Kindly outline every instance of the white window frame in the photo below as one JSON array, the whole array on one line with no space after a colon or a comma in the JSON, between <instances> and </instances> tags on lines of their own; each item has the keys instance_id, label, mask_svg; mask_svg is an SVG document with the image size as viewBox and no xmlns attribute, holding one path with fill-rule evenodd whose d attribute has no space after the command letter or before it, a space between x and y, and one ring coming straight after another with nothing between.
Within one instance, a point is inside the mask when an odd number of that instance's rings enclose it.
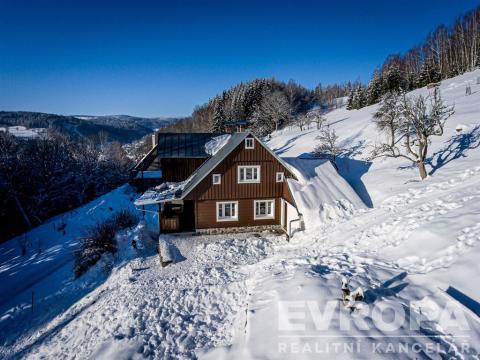
<instances>
[{"instance_id":1,"label":"white window frame","mask_svg":"<svg viewBox=\"0 0 480 360\"><path fill-rule=\"evenodd\" d=\"M261 179L261 166L259 165L239 165L237 169L237 180L238 184L249 183L260 183ZM246 169L248 168L253 168L257 169L257 179L247 180L248 179L241 180L241 175L242 169Z\"/></svg>"},{"instance_id":2,"label":"white window frame","mask_svg":"<svg viewBox=\"0 0 480 360\"><path fill-rule=\"evenodd\" d=\"M216 202L216 221L218 222L233 221L238 221L238 201L224 201L222 202ZM225 205L227 205L228 204L234 204L235 206L235 214L234 216L226 217L222 216L221 218L219 215L219 208L222 207L222 214L226 213L225 212Z\"/></svg>"},{"instance_id":3,"label":"white window frame","mask_svg":"<svg viewBox=\"0 0 480 360\"><path fill-rule=\"evenodd\" d=\"M251 138L246 138L245 141L245 149L254 149L255 147L255 143L254 138L249 137Z\"/></svg>"},{"instance_id":4,"label":"white window frame","mask_svg":"<svg viewBox=\"0 0 480 360\"><path fill-rule=\"evenodd\" d=\"M254 220L260 220L275 219L275 199L266 199L264 200L254 200L254 207L253 212L254 210ZM262 202L269 203L271 203L271 214L263 215L257 215L257 204ZM268 210L268 205L266 205L266 209Z\"/></svg>"},{"instance_id":5,"label":"white window frame","mask_svg":"<svg viewBox=\"0 0 480 360\"><path fill-rule=\"evenodd\" d=\"M215 185L220 185L221 183L221 174L212 174L212 184ZM216 179L217 177L218 181L216 181Z\"/></svg>"},{"instance_id":6,"label":"white window frame","mask_svg":"<svg viewBox=\"0 0 480 360\"><path fill-rule=\"evenodd\" d=\"M277 172L276 175L276 182L279 183L284 181L284 172Z\"/></svg>"}]
</instances>

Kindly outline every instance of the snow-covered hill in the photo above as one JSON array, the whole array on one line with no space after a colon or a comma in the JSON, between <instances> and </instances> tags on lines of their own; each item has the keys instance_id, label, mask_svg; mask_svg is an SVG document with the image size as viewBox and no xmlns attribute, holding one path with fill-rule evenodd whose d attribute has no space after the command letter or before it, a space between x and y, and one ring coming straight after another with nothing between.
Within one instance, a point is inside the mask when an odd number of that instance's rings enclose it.
<instances>
[{"instance_id":1,"label":"snow-covered hill","mask_svg":"<svg viewBox=\"0 0 480 360\"><path fill-rule=\"evenodd\" d=\"M379 141L379 136L372 121L372 114L376 111L378 104L357 110L349 111L342 107L327 114L327 122L336 132L340 141L349 151L348 159L340 160L340 166L343 174L367 202L371 201L375 206L397 191L410 187L423 186L421 183L415 184L418 179L416 168L411 167L407 160L395 159L377 160L372 163L363 161L370 156L371 145ZM477 79L480 75L480 69L476 71L442 81L440 88L441 94L445 103L455 105L455 113L447 122L444 135L440 137L432 137L433 142L430 148L430 158L431 162L430 173L435 180L449 179L453 175L457 175L471 168L475 164L479 164L480 152L475 150L480 136L480 84L477 84ZM315 139L319 132L312 128L302 132L295 128L287 128L274 133L268 145L282 156L295 156L312 151L316 143ZM423 88L410 92L414 96L422 94L426 96L433 91ZM472 95L465 97L465 88L468 83L472 88ZM464 130L459 135L455 129L460 125ZM362 187L368 189L366 194Z\"/></svg>"},{"instance_id":2,"label":"snow-covered hill","mask_svg":"<svg viewBox=\"0 0 480 360\"><path fill-rule=\"evenodd\" d=\"M165 268L160 267L158 257L140 242L142 251L132 251L129 240L139 237L140 227L125 231L119 238L120 251L116 259L110 259L114 269L107 278L101 263L77 281L66 277L65 272L52 272L50 279L65 284L63 289L54 288L31 313L29 301L25 296L35 285L25 288L23 298L2 289L2 297L10 296L9 301L0 306L0 358L157 358L294 359L303 358L321 359L431 358L474 359L479 357L480 347L479 294L480 248L480 85L475 85L480 70L442 82L440 89L445 103L455 103L456 114L448 121L443 137L433 138L428 179L419 181L418 170L405 161L396 159L368 161L369 149L378 136L370 119L377 106L351 111L339 109L328 114L327 119L349 151L339 162L340 173L356 192L351 194L345 184L329 184L329 179L301 179L298 192L304 187L306 208L314 209L314 196L319 196L318 208L338 197L350 198L351 207L345 204L345 216L315 217L312 210L304 232L297 232L288 244L284 236L269 234L236 234L219 236L169 237L178 262ZM313 150L318 130L285 129L274 134L268 144L281 156L293 158ZM340 285L344 277L350 279L351 288L362 287L365 297L353 313L342 305ZM18 257L12 244L9 254L3 254L0 272L7 270L4 263L16 264L17 272L10 271L11 277L21 282L23 269L37 260L33 253L27 259ZM472 95L465 96L466 82L472 83ZM335 197L319 188L324 186L337 191ZM331 168L326 167L318 173L327 175ZM427 94L427 88L412 92ZM462 133L456 133L457 125L462 125ZM53 247L49 253L53 258L57 252Z\"/></svg>"}]
</instances>

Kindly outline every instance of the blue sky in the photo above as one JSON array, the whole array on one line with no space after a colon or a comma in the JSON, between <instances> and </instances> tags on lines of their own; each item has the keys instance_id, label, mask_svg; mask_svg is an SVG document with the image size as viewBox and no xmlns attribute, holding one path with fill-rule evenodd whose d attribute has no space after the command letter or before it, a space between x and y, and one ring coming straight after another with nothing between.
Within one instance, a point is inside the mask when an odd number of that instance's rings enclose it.
<instances>
[{"instance_id":1,"label":"blue sky","mask_svg":"<svg viewBox=\"0 0 480 360\"><path fill-rule=\"evenodd\" d=\"M324 84L360 79L364 82L389 53L402 52L422 41L428 32L441 23L450 24L456 16L478 5L478 0L330 1L214 1L34 0L0 0L0 110L21 110L49 112L63 114L126 114L142 116L173 116L190 114L195 105L201 104L222 90L239 82L259 77L274 77L281 80L293 79L308 87L313 87L320 82Z\"/></svg>"}]
</instances>

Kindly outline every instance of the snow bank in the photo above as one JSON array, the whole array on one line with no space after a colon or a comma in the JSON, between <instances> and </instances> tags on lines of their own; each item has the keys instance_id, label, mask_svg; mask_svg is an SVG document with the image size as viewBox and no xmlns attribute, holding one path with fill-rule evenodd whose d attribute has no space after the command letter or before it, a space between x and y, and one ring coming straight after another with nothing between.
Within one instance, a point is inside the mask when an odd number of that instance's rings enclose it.
<instances>
[{"instance_id":1,"label":"snow bank","mask_svg":"<svg viewBox=\"0 0 480 360\"><path fill-rule=\"evenodd\" d=\"M212 138L210 141L205 144L205 152L210 155L212 156L216 154L221 148L227 144L231 137L231 135L227 134L223 135Z\"/></svg>"},{"instance_id":2,"label":"snow bank","mask_svg":"<svg viewBox=\"0 0 480 360\"><path fill-rule=\"evenodd\" d=\"M158 250L162 265L162 266L166 266L167 265L175 262L175 257L173 251L173 245L171 244L171 240L169 236L161 236L159 237L158 246Z\"/></svg>"},{"instance_id":3,"label":"snow bank","mask_svg":"<svg viewBox=\"0 0 480 360\"><path fill-rule=\"evenodd\" d=\"M328 160L303 157L297 158L283 158L290 166L292 172L294 173L298 180L290 179L287 180L299 210L304 218L306 228L310 229L314 228L322 222L353 214L355 210L367 208L355 192L345 180L340 176L332 165Z\"/></svg>"}]
</instances>

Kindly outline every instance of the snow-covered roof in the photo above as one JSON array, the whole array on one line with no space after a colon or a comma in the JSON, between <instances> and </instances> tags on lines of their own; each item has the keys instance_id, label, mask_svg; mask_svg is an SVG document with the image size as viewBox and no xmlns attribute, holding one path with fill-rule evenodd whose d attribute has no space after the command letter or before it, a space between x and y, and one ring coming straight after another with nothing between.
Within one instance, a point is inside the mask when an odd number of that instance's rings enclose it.
<instances>
[{"instance_id":1,"label":"snow-covered roof","mask_svg":"<svg viewBox=\"0 0 480 360\"><path fill-rule=\"evenodd\" d=\"M182 192L189 179L182 182L167 182L148 190L139 197L134 203L137 206L148 205L166 202L176 200L181 198Z\"/></svg>"},{"instance_id":2,"label":"snow-covered roof","mask_svg":"<svg viewBox=\"0 0 480 360\"><path fill-rule=\"evenodd\" d=\"M157 133L157 156L160 157L205 157L205 158L210 156L206 151L205 145L214 138L223 134L219 133Z\"/></svg>"},{"instance_id":3,"label":"snow-covered roof","mask_svg":"<svg viewBox=\"0 0 480 360\"><path fill-rule=\"evenodd\" d=\"M205 145L205 152L210 155L212 156L216 154L230 139L231 135L229 134L224 134L226 135L221 135L213 138L208 142Z\"/></svg>"},{"instance_id":4,"label":"snow-covered roof","mask_svg":"<svg viewBox=\"0 0 480 360\"><path fill-rule=\"evenodd\" d=\"M282 158L288 163L288 167L297 179L287 179L287 183L293 196L299 211L304 217L307 226L314 226L319 223L318 219L325 220L340 217L351 213L357 209L364 209L366 206L347 182L335 169L329 160L303 156L295 157Z\"/></svg>"}]
</instances>

